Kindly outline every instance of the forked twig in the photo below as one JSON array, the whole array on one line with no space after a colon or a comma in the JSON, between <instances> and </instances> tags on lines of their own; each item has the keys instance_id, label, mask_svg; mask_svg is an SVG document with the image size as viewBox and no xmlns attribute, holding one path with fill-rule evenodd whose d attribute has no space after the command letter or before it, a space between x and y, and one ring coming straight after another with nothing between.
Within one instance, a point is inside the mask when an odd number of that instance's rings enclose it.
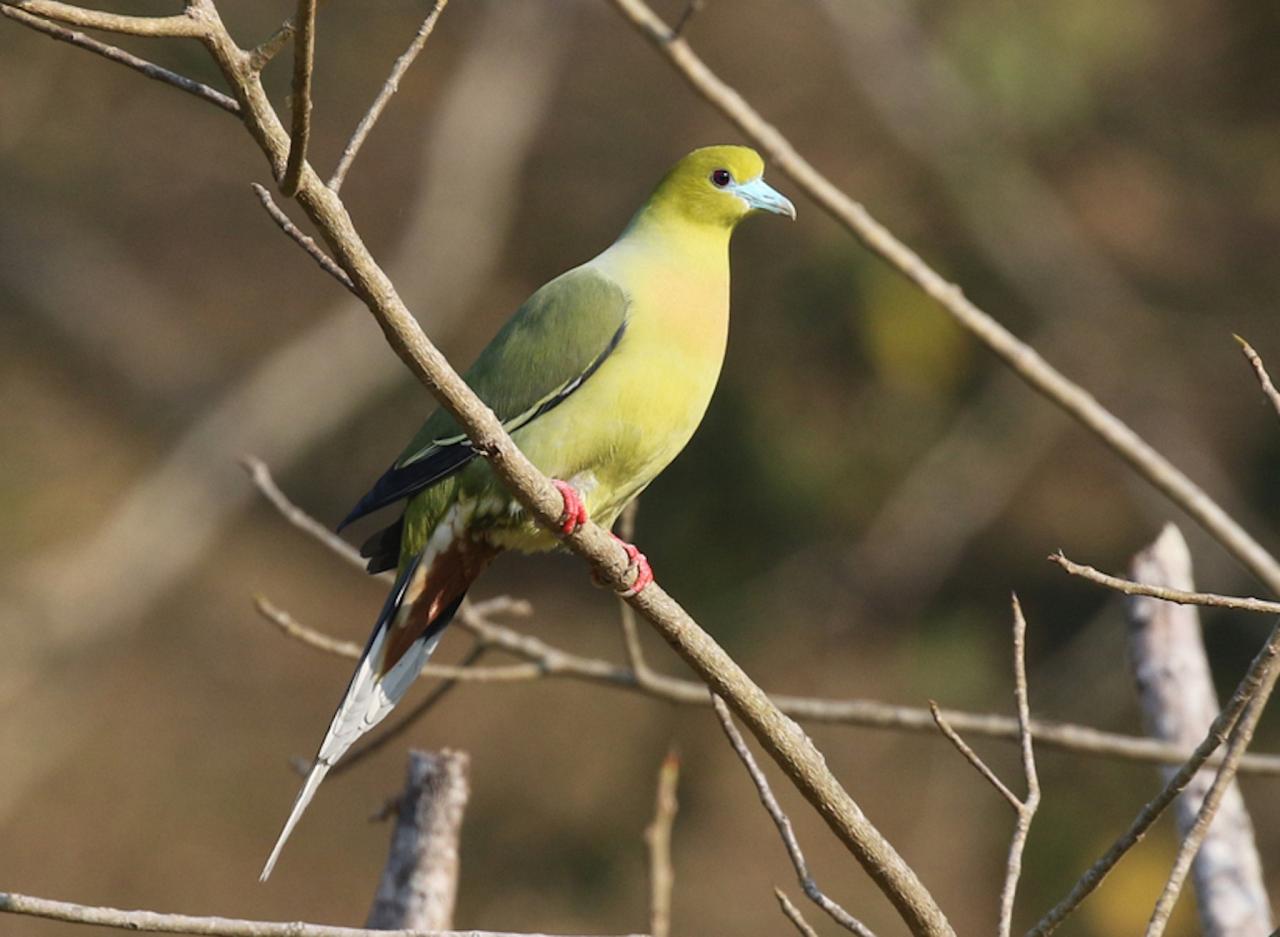
<instances>
[{"instance_id":1,"label":"forked twig","mask_svg":"<svg viewBox=\"0 0 1280 937\"><path fill-rule=\"evenodd\" d=\"M1015 594L1012 598L1013 625L1014 683L1023 770L1028 792L1025 799L1017 797L948 723L935 702L930 701L930 709L939 728L958 750L1001 795L1015 811L1016 821L1008 852L1004 882L1001 894L998 927L999 937L1009 937L1017 888L1021 873L1022 859L1031 824L1040 802L1041 794L1033 748L1025 658L1026 621L1019 601Z\"/></svg>"},{"instance_id":2,"label":"forked twig","mask_svg":"<svg viewBox=\"0 0 1280 937\"><path fill-rule=\"evenodd\" d=\"M811 900L841 926L860 937L875 937L873 932L836 902L823 893L811 875L789 819L778 803L763 772L757 764L742 735L734 723L727 704L713 692L710 697L713 707L724 732L755 786L760 800L776 826L803 890Z\"/></svg>"},{"instance_id":3,"label":"forked twig","mask_svg":"<svg viewBox=\"0 0 1280 937\"><path fill-rule=\"evenodd\" d=\"M436 0L434 7L424 20L406 51L395 62L389 76L371 105L360 121L343 151L336 167L327 184L335 193L339 191L357 154L394 93L398 90L400 81L424 47L433 30L440 15L449 0Z\"/></svg>"}]
</instances>

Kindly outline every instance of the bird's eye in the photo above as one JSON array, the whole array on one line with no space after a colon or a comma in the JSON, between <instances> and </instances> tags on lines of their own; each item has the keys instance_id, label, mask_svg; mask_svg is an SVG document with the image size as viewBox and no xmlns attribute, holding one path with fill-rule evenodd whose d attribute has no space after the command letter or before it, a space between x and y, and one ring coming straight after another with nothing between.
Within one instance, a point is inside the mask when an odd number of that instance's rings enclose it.
<instances>
[{"instance_id":1,"label":"bird's eye","mask_svg":"<svg viewBox=\"0 0 1280 937\"><path fill-rule=\"evenodd\" d=\"M733 180L732 174L726 169L721 168L715 170L711 173L710 178L714 185L721 188L728 186Z\"/></svg>"}]
</instances>

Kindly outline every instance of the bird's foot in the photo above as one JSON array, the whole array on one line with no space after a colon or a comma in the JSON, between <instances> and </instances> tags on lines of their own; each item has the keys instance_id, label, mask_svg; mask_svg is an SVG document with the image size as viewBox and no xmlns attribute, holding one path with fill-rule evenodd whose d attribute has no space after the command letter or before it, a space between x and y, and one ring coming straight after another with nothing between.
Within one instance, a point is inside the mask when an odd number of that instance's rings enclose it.
<instances>
[{"instance_id":1,"label":"bird's foot","mask_svg":"<svg viewBox=\"0 0 1280 937\"><path fill-rule=\"evenodd\" d=\"M650 565L644 554L634 545L623 540L615 534L610 534L626 552L629 560L628 573L632 578L632 585L626 589L618 591L618 595L624 598L630 597L638 594L654 581L654 576Z\"/></svg>"},{"instance_id":2,"label":"bird's foot","mask_svg":"<svg viewBox=\"0 0 1280 937\"><path fill-rule=\"evenodd\" d=\"M558 479L552 479L552 483L560 493L563 499L563 511L558 521L561 531L567 535L574 533L587 523L589 518L587 510L578 493L569 483Z\"/></svg>"}]
</instances>

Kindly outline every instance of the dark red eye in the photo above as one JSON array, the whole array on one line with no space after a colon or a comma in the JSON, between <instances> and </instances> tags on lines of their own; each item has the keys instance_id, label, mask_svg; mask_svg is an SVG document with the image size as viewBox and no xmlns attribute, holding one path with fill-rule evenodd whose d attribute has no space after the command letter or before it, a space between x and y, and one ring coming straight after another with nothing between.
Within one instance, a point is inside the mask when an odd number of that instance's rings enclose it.
<instances>
[{"instance_id":1,"label":"dark red eye","mask_svg":"<svg viewBox=\"0 0 1280 937\"><path fill-rule=\"evenodd\" d=\"M729 185L733 180L732 174L726 169L721 168L713 171L710 176L711 181L718 187L723 188Z\"/></svg>"}]
</instances>

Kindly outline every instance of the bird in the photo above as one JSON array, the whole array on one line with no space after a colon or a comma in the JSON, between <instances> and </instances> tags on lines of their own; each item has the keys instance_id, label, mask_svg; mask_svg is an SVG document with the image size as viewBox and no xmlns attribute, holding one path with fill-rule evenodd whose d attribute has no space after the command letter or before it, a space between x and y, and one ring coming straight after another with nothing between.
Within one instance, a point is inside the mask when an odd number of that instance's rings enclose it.
<instances>
[{"instance_id":1,"label":"bird","mask_svg":"<svg viewBox=\"0 0 1280 937\"><path fill-rule=\"evenodd\" d=\"M524 455L554 483L565 503L558 530L569 535L590 519L609 530L620 513L686 446L706 412L725 357L729 314L729 241L742 219L760 211L796 218L793 203L763 180L764 160L749 147L724 145L696 148L667 172L613 244L597 256L549 281L522 304L463 376L473 392L493 410ZM361 546L370 573L396 569L398 576L259 880L267 881L286 842L328 771L355 741L383 719L407 692L475 580L501 551L542 552L560 547L559 537L533 520L478 454L451 415L441 408L432 414L395 461L337 527L404 500L402 515ZM620 541L630 559L628 595L642 591L653 579L650 563L635 546Z\"/></svg>"}]
</instances>

